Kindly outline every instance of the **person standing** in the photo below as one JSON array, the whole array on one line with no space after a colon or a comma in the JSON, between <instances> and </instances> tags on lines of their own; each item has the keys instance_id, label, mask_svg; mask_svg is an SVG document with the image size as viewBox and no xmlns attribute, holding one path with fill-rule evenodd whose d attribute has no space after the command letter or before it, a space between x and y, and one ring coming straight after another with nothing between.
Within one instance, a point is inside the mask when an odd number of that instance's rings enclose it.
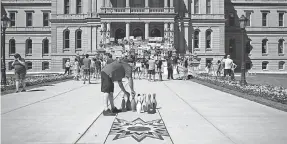
<instances>
[{"instance_id":1,"label":"person standing","mask_svg":"<svg viewBox=\"0 0 287 144\"><path fill-rule=\"evenodd\" d=\"M79 75L80 69L79 62L77 58L75 58L74 67L75 75L74 73L74 78L75 80L79 80Z\"/></svg>"},{"instance_id":2,"label":"person standing","mask_svg":"<svg viewBox=\"0 0 287 144\"><path fill-rule=\"evenodd\" d=\"M66 59L65 67L65 71L64 76L66 74L70 75L70 70L71 64L69 58L67 61Z\"/></svg>"},{"instance_id":3,"label":"person standing","mask_svg":"<svg viewBox=\"0 0 287 144\"><path fill-rule=\"evenodd\" d=\"M222 69L222 65L220 60L218 60L217 63L217 73L216 71L217 76L220 76L221 74Z\"/></svg>"},{"instance_id":4,"label":"person standing","mask_svg":"<svg viewBox=\"0 0 287 144\"><path fill-rule=\"evenodd\" d=\"M168 58L167 63L168 77L168 79L171 79L169 78L174 79L173 76L173 62L171 58Z\"/></svg>"},{"instance_id":5,"label":"person standing","mask_svg":"<svg viewBox=\"0 0 287 144\"><path fill-rule=\"evenodd\" d=\"M188 58L185 58L183 62L183 69L184 75L183 80L187 80L188 78Z\"/></svg>"},{"instance_id":6,"label":"person standing","mask_svg":"<svg viewBox=\"0 0 287 144\"><path fill-rule=\"evenodd\" d=\"M21 82L23 88L21 92L25 92L26 91L25 87L26 88L25 78L26 76L27 70L25 62L26 61L22 58L21 58L20 54L16 53L14 56L15 59L13 63L12 62L12 66L13 66L15 70L16 84L16 93L20 92L19 91L19 83Z\"/></svg>"},{"instance_id":7,"label":"person standing","mask_svg":"<svg viewBox=\"0 0 287 144\"><path fill-rule=\"evenodd\" d=\"M149 66L149 73L148 71L149 77L149 81L151 81L151 74L153 77L153 81L155 81L155 61L153 56L151 59L150 57L148 62Z\"/></svg>"},{"instance_id":8,"label":"person standing","mask_svg":"<svg viewBox=\"0 0 287 144\"><path fill-rule=\"evenodd\" d=\"M114 61L111 54L110 54L107 60L106 65L107 65L113 62Z\"/></svg>"},{"instance_id":9,"label":"person standing","mask_svg":"<svg viewBox=\"0 0 287 144\"><path fill-rule=\"evenodd\" d=\"M102 63L100 59L98 59L100 58L96 59L95 63L96 73L96 79L99 79L100 77L101 70L102 68L102 64L100 63Z\"/></svg>"},{"instance_id":10,"label":"person standing","mask_svg":"<svg viewBox=\"0 0 287 144\"><path fill-rule=\"evenodd\" d=\"M229 77L231 77L231 73L232 73L231 69L233 65L233 61L234 60L230 59L230 55L227 55L227 57L224 62L225 67L224 68L224 76L225 78L227 74Z\"/></svg>"},{"instance_id":11,"label":"person standing","mask_svg":"<svg viewBox=\"0 0 287 144\"><path fill-rule=\"evenodd\" d=\"M159 79L161 82L162 78L162 61L160 57L158 57L157 64L157 71L159 75Z\"/></svg>"},{"instance_id":12,"label":"person standing","mask_svg":"<svg viewBox=\"0 0 287 144\"><path fill-rule=\"evenodd\" d=\"M85 84L86 79L87 81L87 76L89 80L89 85L90 83L90 72L91 60L89 58L89 54L86 54L84 59L83 60L83 74L84 84Z\"/></svg>"},{"instance_id":13,"label":"person standing","mask_svg":"<svg viewBox=\"0 0 287 144\"><path fill-rule=\"evenodd\" d=\"M124 93L128 100L130 99L130 93L126 91L122 82L122 80L125 76L128 80L129 84L132 95L134 96L135 94L133 82L132 73L132 67L127 63L122 60L118 61L115 61L105 66L101 72L101 92L105 93L104 94L104 106L103 115L106 116L113 116L117 115L115 113L121 112L114 106L114 100L113 96L114 90L114 82L117 81L119 85L119 86ZM111 108L110 110L108 102L110 102Z\"/></svg>"},{"instance_id":14,"label":"person standing","mask_svg":"<svg viewBox=\"0 0 287 144\"><path fill-rule=\"evenodd\" d=\"M96 59L97 58L92 58L91 63L91 67L90 71L92 78L95 78L96 73L95 68L96 70L96 63L95 65Z\"/></svg>"}]
</instances>

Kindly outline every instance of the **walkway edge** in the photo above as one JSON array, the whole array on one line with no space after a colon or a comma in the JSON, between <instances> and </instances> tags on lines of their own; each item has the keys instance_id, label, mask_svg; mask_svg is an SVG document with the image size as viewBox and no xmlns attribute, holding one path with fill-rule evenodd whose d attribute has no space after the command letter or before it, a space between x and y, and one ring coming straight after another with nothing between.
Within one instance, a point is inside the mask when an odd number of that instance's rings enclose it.
<instances>
[{"instance_id":1,"label":"walkway edge","mask_svg":"<svg viewBox=\"0 0 287 144\"><path fill-rule=\"evenodd\" d=\"M190 81L209 87L220 91L231 94L235 96L239 97L262 104L263 105L271 107L279 110L287 112L287 105L285 105L281 103L276 102L266 99L259 97L255 97L257 96L250 95L233 90L232 90L222 87L212 84L201 81L194 79L193 79Z\"/></svg>"},{"instance_id":2,"label":"walkway edge","mask_svg":"<svg viewBox=\"0 0 287 144\"><path fill-rule=\"evenodd\" d=\"M102 110L100 113L93 121L84 132L84 133L79 136L79 139L78 137L74 143L73 141L73 144L77 144L81 139L89 130L94 124L102 114ZM115 95L114 100L119 96L122 91L121 89L116 96ZM128 84L128 81L124 86L125 88Z\"/></svg>"}]
</instances>

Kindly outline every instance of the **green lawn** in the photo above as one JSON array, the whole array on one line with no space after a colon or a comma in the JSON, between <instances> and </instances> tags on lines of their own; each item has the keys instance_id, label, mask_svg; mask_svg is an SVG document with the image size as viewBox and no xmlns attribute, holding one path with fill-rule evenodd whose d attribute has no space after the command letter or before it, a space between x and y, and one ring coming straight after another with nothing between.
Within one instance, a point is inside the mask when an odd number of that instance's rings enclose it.
<instances>
[{"instance_id":1,"label":"green lawn","mask_svg":"<svg viewBox=\"0 0 287 144\"><path fill-rule=\"evenodd\" d=\"M258 75L246 76L247 83L250 83L259 85L261 84L266 85L281 86L287 88L287 74L256 74ZM239 76L235 78L238 79L236 80L240 80L242 78Z\"/></svg>"}]
</instances>

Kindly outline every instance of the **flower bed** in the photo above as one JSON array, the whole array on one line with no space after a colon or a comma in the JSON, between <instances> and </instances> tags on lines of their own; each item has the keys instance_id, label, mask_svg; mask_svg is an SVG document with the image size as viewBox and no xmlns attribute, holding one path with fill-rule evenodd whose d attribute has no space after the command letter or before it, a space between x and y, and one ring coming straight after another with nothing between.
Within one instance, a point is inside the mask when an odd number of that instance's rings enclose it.
<instances>
[{"instance_id":1,"label":"flower bed","mask_svg":"<svg viewBox=\"0 0 287 144\"><path fill-rule=\"evenodd\" d=\"M27 76L25 82L26 80L26 86L32 86L49 82L53 82L60 81L68 79L72 79L74 77L70 75L71 76L56 74L52 74L54 75L39 75ZM7 80L7 85L5 86L1 85L1 92L8 90L12 90L15 89L16 85L15 87L15 78L10 77L12 78L8 79Z\"/></svg>"},{"instance_id":2,"label":"flower bed","mask_svg":"<svg viewBox=\"0 0 287 144\"><path fill-rule=\"evenodd\" d=\"M246 94L260 97L284 104L287 104L287 89L286 89L282 87L276 87L268 85L261 85L249 84L245 86L241 86L239 81L230 81L226 80L223 78L219 77L215 77L209 76L205 74L200 74L194 76L195 79L201 81L216 85L232 90L234 90L242 93L246 93Z\"/></svg>"}]
</instances>

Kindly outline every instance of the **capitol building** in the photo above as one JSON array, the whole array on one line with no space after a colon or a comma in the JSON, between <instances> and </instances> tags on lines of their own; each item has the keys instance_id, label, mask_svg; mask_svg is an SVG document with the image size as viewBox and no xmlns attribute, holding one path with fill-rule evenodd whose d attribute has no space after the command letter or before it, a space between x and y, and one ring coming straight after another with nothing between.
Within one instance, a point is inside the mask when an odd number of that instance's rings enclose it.
<instances>
[{"instance_id":1,"label":"capitol building","mask_svg":"<svg viewBox=\"0 0 287 144\"><path fill-rule=\"evenodd\" d=\"M84 54L88 53L93 54L99 49L101 44L110 39L128 39L132 36L137 37L142 37L145 41L151 37L159 37L168 38L178 53L189 53L196 54L200 59L200 67L204 68L207 62L213 61L215 63L229 53L234 61L239 67L240 72L242 43L246 49L246 68L250 71L254 72L273 73L287 73L287 0L2 0L1 6L11 20L10 24L6 31L5 43L6 53L5 52L7 72L12 72L13 53L19 53L25 59L31 72L60 72L64 71L63 66L65 60L70 59L73 61L76 53ZM244 15L249 19L246 28L246 36L242 37L239 21L240 15Z\"/></svg>"}]
</instances>

